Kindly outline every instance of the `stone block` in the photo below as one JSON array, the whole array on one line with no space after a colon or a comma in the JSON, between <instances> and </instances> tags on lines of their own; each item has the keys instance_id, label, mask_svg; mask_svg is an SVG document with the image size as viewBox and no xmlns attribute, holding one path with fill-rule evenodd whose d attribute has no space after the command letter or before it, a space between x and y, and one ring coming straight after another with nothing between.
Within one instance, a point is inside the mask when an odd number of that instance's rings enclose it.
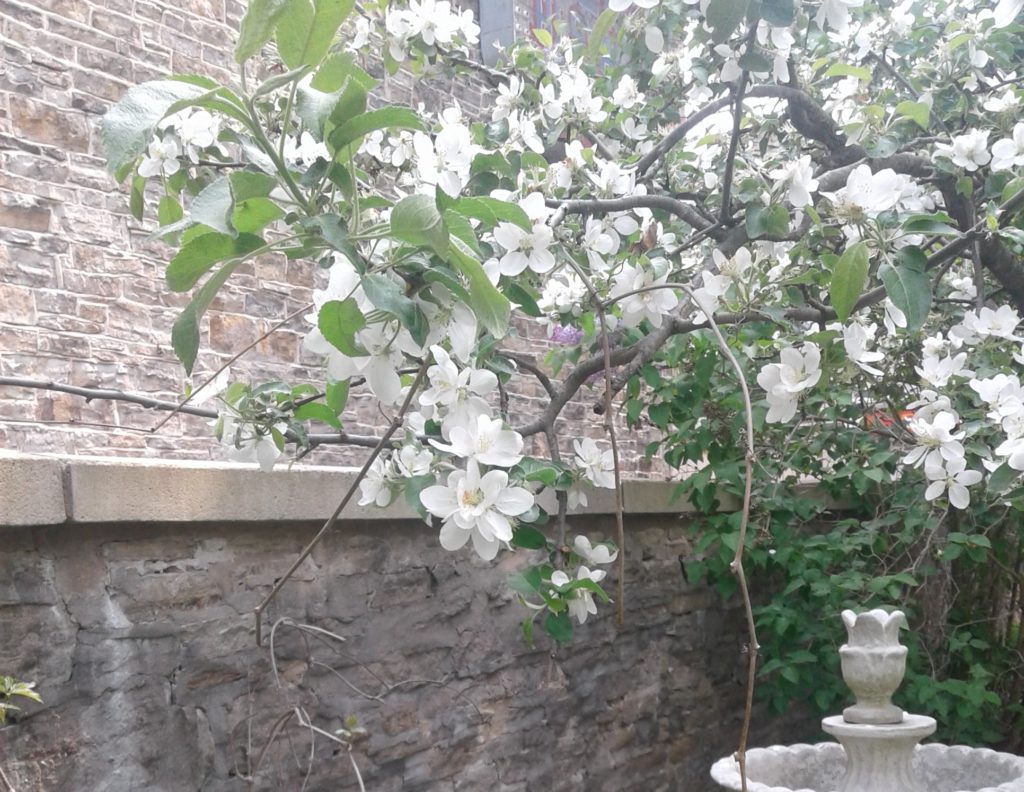
<instances>
[{"instance_id":1,"label":"stone block","mask_svg":"<svg viewBox=\"0 0 1024 792\"><path fill-rule=\"evenodd\" d=\"M61 460L24 456L8 452L0 452L0 529L11 526L41 526L63 523L66 518Z\"/></svg>"}]
</instances>

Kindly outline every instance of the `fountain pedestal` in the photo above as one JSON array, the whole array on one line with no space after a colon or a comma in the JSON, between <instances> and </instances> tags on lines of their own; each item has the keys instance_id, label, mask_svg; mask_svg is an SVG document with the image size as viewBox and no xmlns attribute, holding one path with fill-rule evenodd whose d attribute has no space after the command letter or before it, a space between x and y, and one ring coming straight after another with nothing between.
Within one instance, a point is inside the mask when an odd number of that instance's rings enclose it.
<instances>
[{"instance_id":1,"label":"fountain pedestal","mask_svg":"<svg viewBox=\"0 0 1024 792\"><path fill-rule=\"evenodd\" d=\"M845 750L847 761L846 772L836 792L929 792L917 778L912 765L912 757L917 744L936 730L937 723L932 717L905 714L901 723L879 724L865 724L849 723L841 716L833 716L822 719L822 729L839 740Z\"/></svg>"}]
</instances>

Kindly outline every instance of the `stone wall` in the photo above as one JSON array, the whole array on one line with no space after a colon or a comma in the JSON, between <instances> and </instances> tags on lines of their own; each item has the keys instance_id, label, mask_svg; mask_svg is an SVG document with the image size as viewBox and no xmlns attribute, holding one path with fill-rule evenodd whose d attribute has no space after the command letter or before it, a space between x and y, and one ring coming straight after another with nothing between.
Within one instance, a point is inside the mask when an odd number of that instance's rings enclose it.
<instances>
[{"instance_id":1,"label":"stone wall","mask_svg":"<svg viewBox=\"0 0 1024 792\"><path fill-rule=\"evenodd\" d=\"M243 0L0 0L0 376L59 382L84 387L122 390L175 401L184 393L185 373L170 349L170 327L189 296L171 293L162 282L170 251L149 237L153 224L136 222L129 214L127 196L105 171L98 130L100 117L131 85L176 71L200 73L231 82L233 73L230 54L244 6ZM134 405L0 385L0 446L25 452L205 459L220 454L203 419L182 415L150 434L161 417ZM220 293L204 321L198 373L211 372L309 301L318 274L312 263L268 256L238 271ZM236 378L316 382L321 379L320 362L300 349L308 324L299 316L278 330L232 367ZM489 115L489 100L483 84L470 78L416 81L405 72L388 78L377 63L364 64L383 81L374 101L421 102L434 109L457 100L469 116ZM352 434L371 433L381 422L378 405L366 395L355 395L344 419ZM512 388L510 411L524 422L546 403L546 395L533 381ZM592 391L567 407L566 417L578 437L580 420L591 421L587 433L604 436L590 409L600 396ZM653 465L640 457L647 438L623 432L623 458L635 475L648 475ZM306 461L351 464L366 452L320 448ZM548 346L539 327L529 337L513 340L513 348L541 358Z\"/></svg>"},{"instance_id":2,"label":"stone wall","mask_svg":"<svg viewBox=\"0 0 1024 792\"><path fill-rule=\"evenodd\" d=\"M710 792L709 765L735 748L743 688L743 625L736 604L684 579L679 562L691 554L687 518L672 511L665 485L633 483L627 487L627 579L624 626L616 626L613 608L603 607L566 647L525 646L517 629L524 612L504 584L523 556L504 552L493 565L439 548L434 530L394 509L373 514L356 508L316 551L272 605L266 623L289 618L345 637L344 645L282 624L274 635L279 688L265 647L254 645L252 610L286 569L353 476L327 468L265 474L242 468L124 464L103 461L0 458L0 612L3 616L0 671L37 681L45 702L0 731L0 765L18 791L240 790L279 719L299 706L313 724L331 734L353 715L369 736L351 752L369 790L554 790ZM299 790L310 751L309 732L289 720L264 757L254 789ZM317 742L309 790L358 790L348 756L322 737ZM814 736L816 725L794 718L757 718L754 744ZM614 525L605 500L570 518L572 527L607 537Z\"/></svg>"}]
</instances>

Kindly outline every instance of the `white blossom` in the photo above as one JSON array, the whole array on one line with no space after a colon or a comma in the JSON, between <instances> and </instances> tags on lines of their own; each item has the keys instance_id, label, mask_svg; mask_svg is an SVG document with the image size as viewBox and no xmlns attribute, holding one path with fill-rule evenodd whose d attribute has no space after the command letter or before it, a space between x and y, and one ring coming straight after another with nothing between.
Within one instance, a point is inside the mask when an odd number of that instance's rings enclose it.
<instances>
[{"instance_id":1,"label":"white blossom","mask_svg":"<svg viewBox=\"0 0 1024 792\"><path fill-rule=\"evenodd\" d=\"M593 594L589 589L581 588L573 589L567 603L569 614L581 624L585 623L589 615L597 614L597 608L593 598ZM598 584L606 575L605 570L591 570L585 566L581 566L577 571L577 580L589 580ZM551 576L551 582L554 586L561 587L568 584L572 581L563 570L555 570Z\"/></svg>"},{"instance_id":2,"label":"white blossom","mask_svg":"<svg viewBox=\"0 0 1024 792\"><path fill-rule=\"evenodd\" d=\"M440 544L445 550L456 551L472 539L474 549L481 558L489 561L495 558L502 542L510 541L513 535L511 518L524 514L534 506L534 497L527 489L508 485L508 474L501 470L493 470L481 475L477 462L470 459L465 470L455 470L449 474L446 485L436 485L425 488L420 494L420 501L430 513L444 520L440 534Z\"/></svg>"},{"instance_id":3,"label":"white blossom","mask_svg":"<svg viewBox=\"0 0 1024 792\"><path fill-rule=\"evenodd\" d=\"M611 549L607 543L592 544L588 537L581 535L577 535L574 540L573 547L573 551L583 559L588 565L601 565L613 563L618 555L618 549Z\"/></svg>"},{"instance_id":4,"label":"white blossom","mask_svg":"<svg viewBox=\"0 0 1024 792\"><path fill-rule=\"evenodd\" d=\"M988 164L991 158L987 145L988 131L974 129L962 135L953 136L951 144L936 143L935 148L935 157L946 157L956 166L973 173L980 167Z\"/></svg>"},{"instance_id":5,"label":"white blossom","mask_svg":"<svg viewBox=\"0 0 1024 792\"><path fill-rule=\"evenodd\" d=\"M813 171L810 155L804 155L770 172L769 176L776 181L778 186L787 188L786 196L788 201L796 208L801 208L812 204L811 194L818 189L818 182L813 176Z\"/></svg>"},{"instance_id":6,"label":"white blossom","mask_svg":"<svg viewBox=\"0 0 1024 792\"><path fill-rule=\"evenodd\" d=\"M594 440L590 438L574 439L575 464L583 473L584 477L597 487L608 488L614 488L615 484L614 469L614 456L611 450L601 451Z\"/></svg>"},{"instance_id":7,"label":"white blossom","mask_svg":"<svg viewBox=\"0 0 1024 792\"><path fill-rule=\"evenodd\" d=\"M769 405L769 411L765 421L772 423L786 423L795 416L800 394L814 386L821 377L820 362L820 350L816 344L808 342L804 344L802 351L792 347L784 348L780 354L780 363L766 364L758 375L757 382L765 392Z\"/></svg>"},{"instance_id":8,"label":"white blossom","mask_svg":"<svg viewBox=\"0 0 1024 792\"><path fill-rule=\"evenodd\" d=\"M930 483L925 492L925 500L934 500L947 491L950 505L958 509L966 509L970 503L970 495L967 488L980 482L984 475L978 471L966 469L966 462L962 457L946 461L943 465L939 460L928 459L925 464L925 474Z\"/></svg>"},{"instance_id":9,"label":"white blossom","mask_svg":"<svg viewBox=\"0 0 1024 792\"><path fill-rule=\"evenodd\" d=\"M998 141L992 146L992 171L1001 171L1024 166L1024 122L1018 122L1014 127L1010 138L1005 138Z\"/></svg>"}]
</instances>

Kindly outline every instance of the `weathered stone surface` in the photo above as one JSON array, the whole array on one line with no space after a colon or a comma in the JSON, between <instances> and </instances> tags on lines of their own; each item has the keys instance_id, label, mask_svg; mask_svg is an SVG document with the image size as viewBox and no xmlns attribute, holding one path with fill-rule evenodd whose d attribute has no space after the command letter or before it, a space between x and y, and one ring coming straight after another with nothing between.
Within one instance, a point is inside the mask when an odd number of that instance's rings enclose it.
<instances>
[{"instance_id":1,"label":"weathered stone surface","mask_svg":"<svg viewBox=\"0 0 1024 792\"><path fill-rule=\"evenodd\" d=\"M174 524L130 523L7 530L0 562L0 606L5 614L0 669L37 681L45 704L29 706L0 741L0 763L21 792L120 792L126 789L240 791L279 718L298 708L314 725L331 733L353 716L369 735L352 753L370 790L561 790L711 792L708 770L713 760L730 752L736 738L742 698L742 617L737 608L685 583L677 562L673 574L651 549L668 541L679 524L673 517L630 517L625 627L617 628L610 608L588 622L575 642L557 649L540 637L536 649L522 644L517 626L525 611L514 602L503 581L525 558L504 553L494 565L440 549L434 531L412 520L343 522L299 571L265 614L265 647L255 646L252 612L318 526L307 522ZM298 789L302 778L286 736L304 763L310 734L290 719L257 773L256 789ZM358 786L346 757L321 737L307 790L357 790ZM818 725L760 717L754 744L812 736ZM600 533L611 521L589 517L586 530ZM340 644L321 632L301 632L298 623L344 636ZM276 682L268 646L272 636L280 688Z\"/></svg>"},{"instance_id":2,"label":"weathered stone surface","mask_svg":"<svg viewBox=\"0 0 1024 792\"><path fill-rule=\"evenodd\" d=\"M0 531L5 526L46 525L64 522L66 518L63 491L61 462L55 459L25 457L0 451Z\"/></svg>"}]
</instances>

